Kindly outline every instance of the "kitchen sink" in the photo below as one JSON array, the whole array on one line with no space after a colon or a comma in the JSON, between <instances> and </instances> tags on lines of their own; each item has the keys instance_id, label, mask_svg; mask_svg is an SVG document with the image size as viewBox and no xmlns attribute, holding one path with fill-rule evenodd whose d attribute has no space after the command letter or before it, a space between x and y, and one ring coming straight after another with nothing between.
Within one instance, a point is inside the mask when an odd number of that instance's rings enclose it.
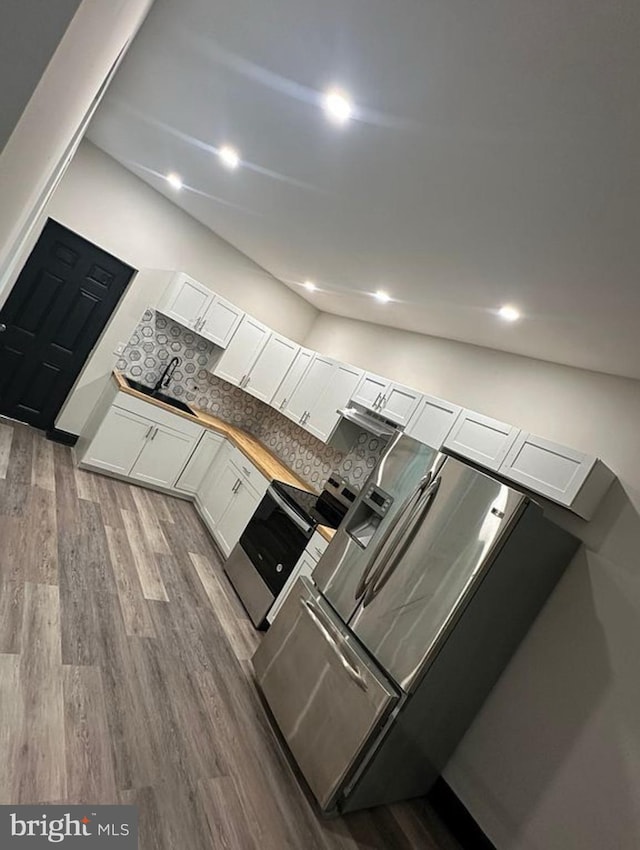
<instances>
[{"instance_id":1,"label":"kitchen sink","mask_svg":"<svg viewBox=\"0 0 640 850\"><path fill-rule=\"evenodd\" d=\"M125 377L125 381L129 387L154 399L158 400L179 410L193 415L193 412L189 406L181 401L165 394L160 391L154 391L154 389L135 380Z\"/></svg>"}]
</instances>

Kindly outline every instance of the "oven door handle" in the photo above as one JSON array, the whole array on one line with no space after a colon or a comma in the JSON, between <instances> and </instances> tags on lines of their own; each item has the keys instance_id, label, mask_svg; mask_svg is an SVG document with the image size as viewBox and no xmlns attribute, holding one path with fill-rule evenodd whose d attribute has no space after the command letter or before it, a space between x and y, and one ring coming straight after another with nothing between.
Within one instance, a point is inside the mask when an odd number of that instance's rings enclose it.
<instances>
[{"instance_id":1,"label":"oven door handle","mask_svg":"<svg viewBox=\"0 0 640 850\"><path fill-rule=\"evenodd\" d=\"M304 521L271 486L267 491L269 496L292 521L299 528L305 533L309 533L313 530L313 526Z\"/></svg>"}]
</instances>

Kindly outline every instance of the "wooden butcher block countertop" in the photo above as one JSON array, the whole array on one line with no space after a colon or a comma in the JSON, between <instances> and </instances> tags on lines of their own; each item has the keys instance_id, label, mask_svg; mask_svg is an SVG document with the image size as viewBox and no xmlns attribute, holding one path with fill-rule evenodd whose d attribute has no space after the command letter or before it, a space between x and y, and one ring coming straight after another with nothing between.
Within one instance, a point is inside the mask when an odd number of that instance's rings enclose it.
<instances>
[{"instance_id":1,"label":"wooden butcher block countertop","mask_svg":"<svg viewBox=\"0 0 640 850\"><path fill-rule=\"evenodd\" d=\"M119 390L198 424L223 435L246 456L268 480L279 480L313 493L312 488L296 475L264 445L257 439L245 431L235 426L190 405L192 414L181 411L157 399L140 392L129 386L125 376L120 372L114 369L113 376ZM329 541L334 536L334 530L323 526L318 526L317 531Z\"/></svg>"}]
</instances>

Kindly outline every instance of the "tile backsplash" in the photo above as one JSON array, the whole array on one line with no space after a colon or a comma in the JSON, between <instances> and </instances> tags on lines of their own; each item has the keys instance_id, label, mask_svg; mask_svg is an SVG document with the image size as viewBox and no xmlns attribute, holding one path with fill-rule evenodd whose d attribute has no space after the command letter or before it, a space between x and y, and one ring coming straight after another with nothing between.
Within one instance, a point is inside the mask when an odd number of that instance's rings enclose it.
<instances>
[{"instance_id":1,"label":"tile backsplash","mask_svg":"<svg viewBox=\"0 0 640 850\"><path fill-rule=\"evenodd\" d=\"M377 462L386 442L364 431L360 432L352 448L346 454L326 445L280 413L247 393L210 374L206 367L216 346L160 313L147 309L115 366L130 377L152 386L173 356L180 359L169 388L170 394L253 434L310 486L321 490L330 472L336 470L358 488L362 485Z\"/></svg>"}]
</instances>

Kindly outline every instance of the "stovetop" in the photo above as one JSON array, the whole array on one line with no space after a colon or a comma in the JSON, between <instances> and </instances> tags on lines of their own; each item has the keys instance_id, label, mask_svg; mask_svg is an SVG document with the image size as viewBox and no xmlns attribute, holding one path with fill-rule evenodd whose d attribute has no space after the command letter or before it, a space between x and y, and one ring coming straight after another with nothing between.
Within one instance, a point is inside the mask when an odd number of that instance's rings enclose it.
<instances>
[{"instance_id":1,"label":"stovetop","mask_svg":"<svg viewBox=\"0 0 640 850\"><path fill-rule=\"evenodd\" d=\"M275 481L271 484L301 516L311 524L324 525L330 528L338 528L351 502L355 500L356 491L344 481L332 476L327 483L327 487L318 495L280 481Z\"/></svg>"}]
</instances>

